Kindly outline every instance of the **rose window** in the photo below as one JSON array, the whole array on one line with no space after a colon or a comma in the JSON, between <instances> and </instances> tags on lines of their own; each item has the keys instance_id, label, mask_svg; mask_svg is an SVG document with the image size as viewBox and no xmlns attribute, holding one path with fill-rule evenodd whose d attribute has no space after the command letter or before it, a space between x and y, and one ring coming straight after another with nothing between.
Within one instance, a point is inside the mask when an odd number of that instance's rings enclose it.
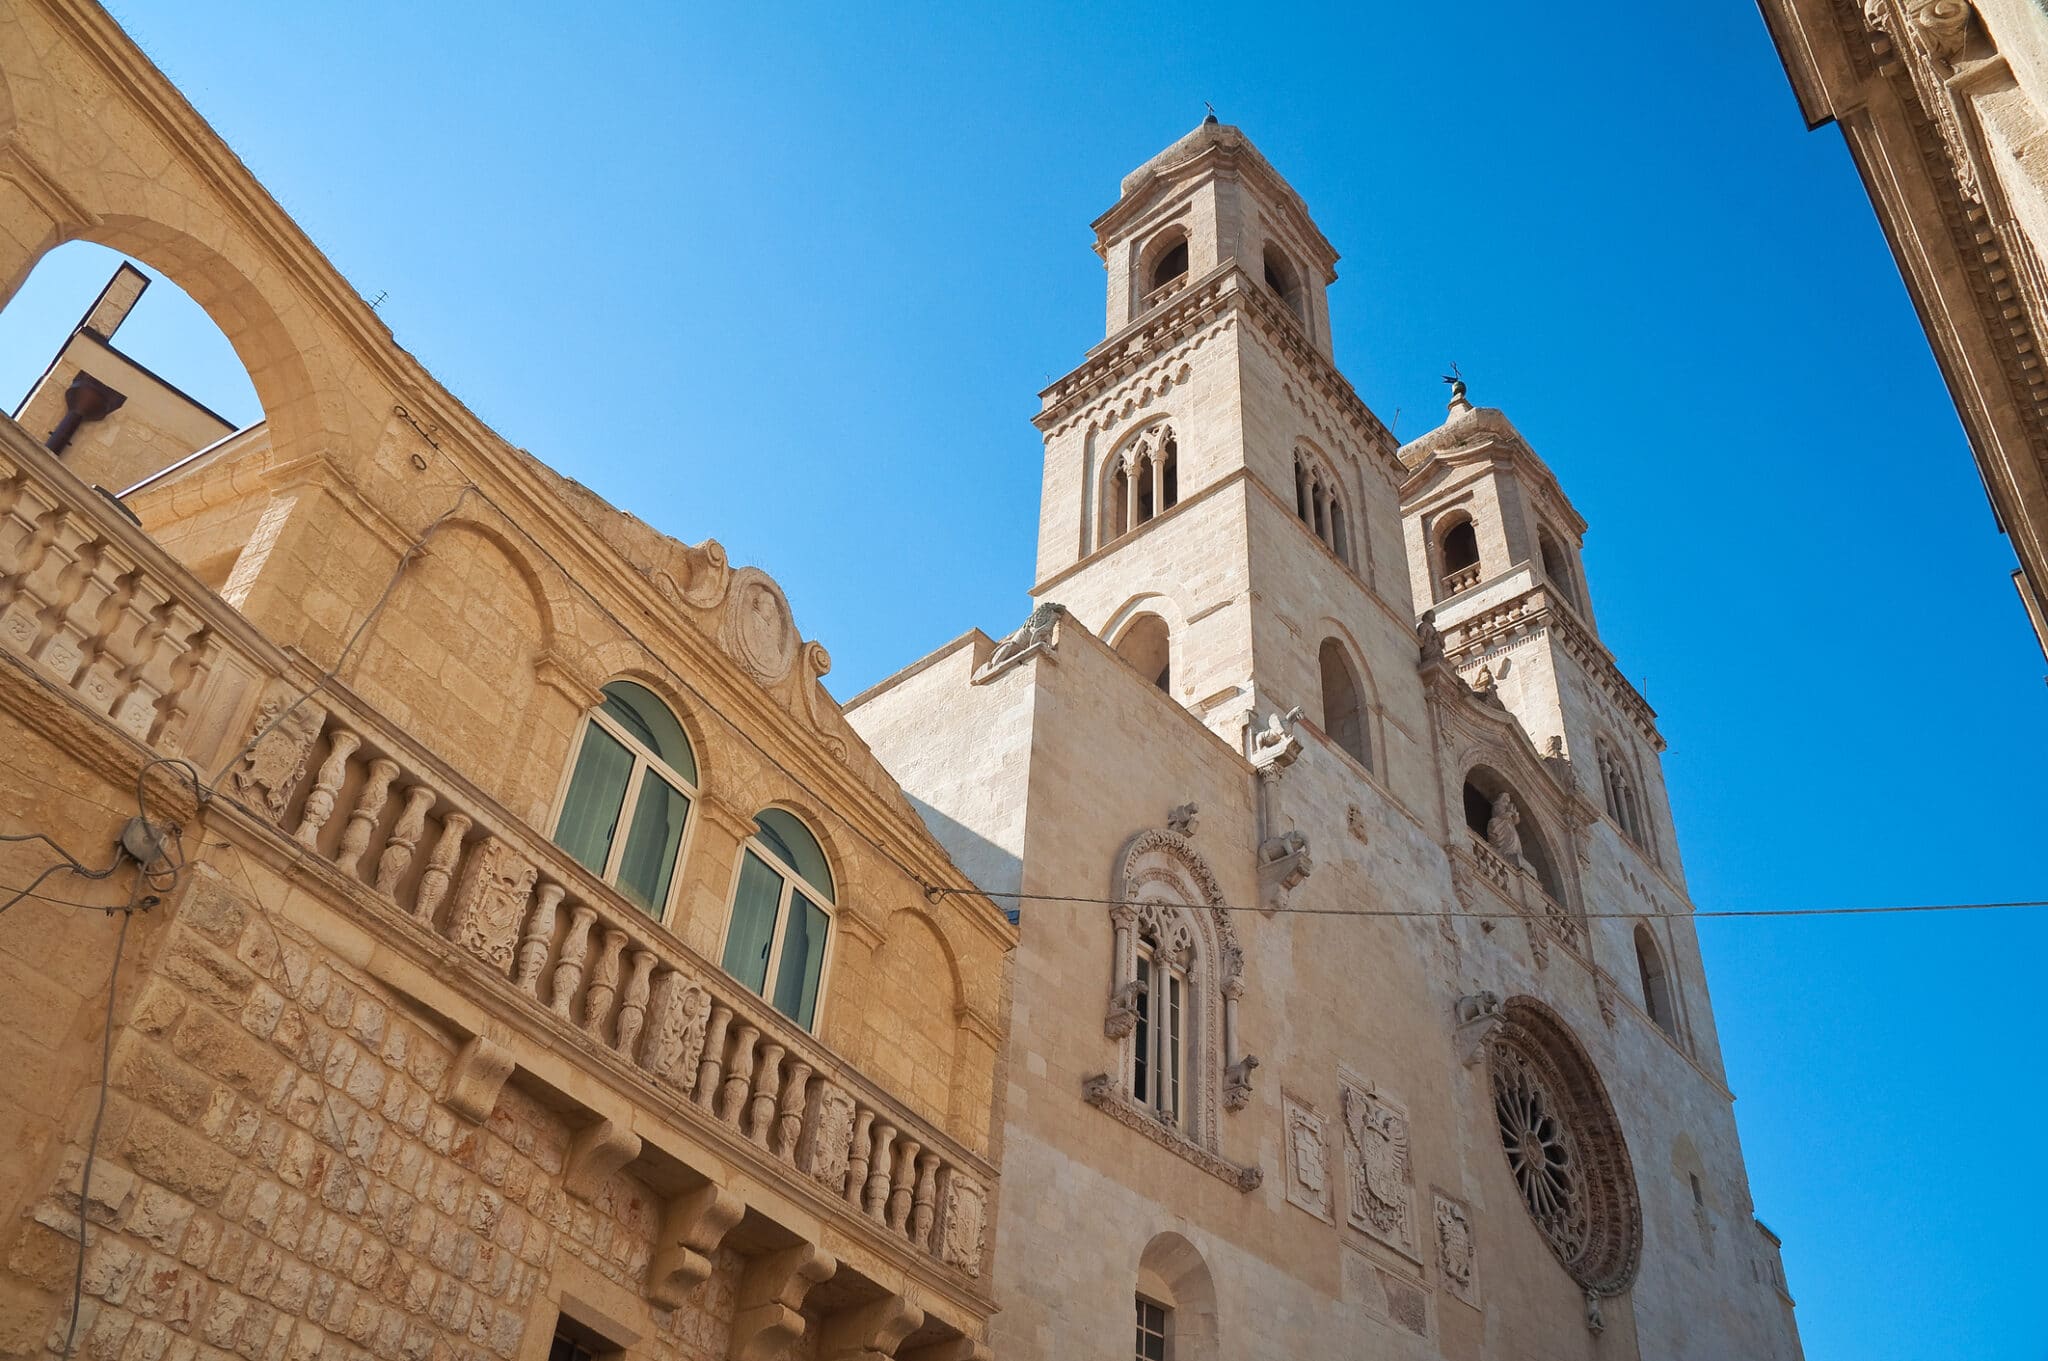
<instances>
[{"instance_id":1,"label":"rose window","mask_svg":"<svg viewBox=\"0 0 2048 1361\"><path fill-rule=\"evenodd\" d=\"M1488 1053L1495 1116L1508 1169L1530 1217L1563 1267L1583 1289L1598 1295L1617 1295L1633 1281L1641 1249L1641 1212L1626 1144L1600 1079L1576 1041L1551 1012L1528 998L1509 1001Z\"/></svg>"}]
</instances>

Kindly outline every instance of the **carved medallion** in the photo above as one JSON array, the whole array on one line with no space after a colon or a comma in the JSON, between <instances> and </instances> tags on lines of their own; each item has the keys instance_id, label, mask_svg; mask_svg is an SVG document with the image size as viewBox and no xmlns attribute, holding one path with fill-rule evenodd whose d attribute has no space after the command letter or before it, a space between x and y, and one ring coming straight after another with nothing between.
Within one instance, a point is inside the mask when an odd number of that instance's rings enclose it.
<instances>
[{"instance_id":1,"label":"carved medallion","mask_svg":"<svg viewBox=\"0 0 2048 1361\"><path fill-rule=\"evenodd\" d=\"M760 684L771 685L783 679L792 668L800 645L787 601L771 579L753 567L736 571L727 599L721 634L722 645Z\"/></svg>"},{"instance_id":2,"label":"carved medallion","mask_svg":"<svg viewBox=\"0 0 2048 1361\"><path fill-rule=\"evenodd\" d=\"M324 710L308 701L287 712L293 696L274 686L276 692L267 698L260 710L252 733L262 733L232 772L236 795L254 803L274 821L281 818L292 793L306 776L309 753L324 716Z\"/></svg>"},{"instance_id":3,"label":"carved medallion","mask_svg":"<svg viewBox=\"0 0 2048 1361\"><path fill-rule=\"evenodd\" d=\"M855 1113L854 1099L846 1092L828 1082L820 1082L812 1095L813 1110L805 1125L805 1144L801 1160L815 1180L835 1192L842 1190L849 1169L852 1129Z\"/></svg>"},{"instance_id":4,"label":"carved medallion","mask_svg":"<svg viewBox=\"0 0 2048 1361\"><path fill-rule=\"evenodd\" d=\"M943 1172L944 1187L941 1193L943 1217L939 1227L939 1255L942 1261L963 1271L972 1278L980 1276L983 1245L986 1193L980 1185L957 1170L949 1168Z\"/></svg>"}]
</instances>

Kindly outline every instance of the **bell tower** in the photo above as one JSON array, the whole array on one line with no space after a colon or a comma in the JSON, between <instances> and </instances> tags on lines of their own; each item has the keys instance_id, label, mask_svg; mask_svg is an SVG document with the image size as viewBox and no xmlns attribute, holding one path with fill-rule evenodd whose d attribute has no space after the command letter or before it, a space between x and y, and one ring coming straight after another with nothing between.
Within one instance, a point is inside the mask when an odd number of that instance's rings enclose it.
<instances>
[{"instance_id":1,"label":"bell tower","mask_svg":"<svg viewBox=\"0 0 2048 1361\"><path fill-rule=\"evenodd\" d=\"M1077 368L1040 394L1045 456L1036 598L1061 604L1176 700L1232 742L1242 739L1248 716L1297 708L1367 769L1379 769L1388 743L1409 744L1422 730L1411 597L1400 545L1397 443L1333 365L1328 295L1337 257L1301 199L1239 129L1209 119L1124 178L1118 202L1093 223L1106 275L1106 335Z\"/></svg>"},{"instance_id":2,"label":"bell tower","mask_svg":"<svg viewBox=\"0 0 2048 1361\"><path fill-rule=\"evenodd\" d=\"M1586 527L1553 473L1502 411L1472 406L1459 380L1443 424L1401 448L1404 539L1417 608L1441 636L1447 658L1469 684L1498 698L1540 749L1563 761L1628 843L1674 881L1678 878L1675 843L1659 760L1664 744L1652 709L1623 674L1600 639L1579 555Z\"/></svg>"}]
</instances>

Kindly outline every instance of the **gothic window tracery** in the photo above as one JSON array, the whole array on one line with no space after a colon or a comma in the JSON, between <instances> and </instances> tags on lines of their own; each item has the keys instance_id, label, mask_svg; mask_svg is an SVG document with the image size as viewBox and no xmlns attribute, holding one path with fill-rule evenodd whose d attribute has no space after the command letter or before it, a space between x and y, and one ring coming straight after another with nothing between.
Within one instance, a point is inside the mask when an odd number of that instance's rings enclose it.
<instances>
[{"instance_id":1,"label":"gothic window tracery","mask_svg":"<svg viewBox=\"0 0 2048 1361\"><path fill-rule=\"evenodd\" d=\"M1119 862L1111 910L1113 977L1105 1034L1122 1041L1119 1085L1125 1100L1192 1143L1214 1151L1226 1066L1237 1060L1235 1019L1243 959L1212 873L1182 834L1168 829L1152 829L1133 838Z\"/></svg>"},{"instance_id":2,"label":"gothic window tracery","mask_svg":"<svg viewBox=\"0 0 2048 1361\"><path fill-rule=\"evenodd\" d=\"M1339 479L1326 462L1310 450L1297 448L1294 458L1295 507L1297 518L1347 565L1353 565L1351 532L1343 507Z\"/></svg>"},{"instance_id":3,"label":"gothic window tracery","mask_svg":"<svg viewBox=\"0 0 2048 1361\"><path fill-rule=\"evenodd\" d=\"M1614 746L1602 737L1596 743L1596 760L1599 770L1604 803L1611 818L1626 837L1654 857L1654 844L1631 771Z\"/></svg>"},{"instance_id":4,"label":"gothic window tracery","mask_svg":"<svg viewBox=\"0 0 2048 1361\"><path fill-rule=\"evenodd\" d=\"M1171 425L1157 425L1131 439L1107 461L1101 501L1102 519L1099 543L1104 547L1179 504L1178 440Z\"/></svg>"},{"instance_id":5,"label":"gothic window tracery","mask_svg":"<svg viewBox=\"0 0 2048 1361\"><path fill-rule=\"evenodd\" d=\"M1529 998L1509 1001L1486 1050L1501 1148L1517 1193L1546 1243L1574 1280L1593 1296L1611 1296L1625 1290L1634 1278L1641 1251L1641 1211L1627 1147L1604 1087L1581 1048L1551 1012Z\"/></svg>"},{"instance_id":6,"label":"gothic window tracery","mask_svg":"<svg viewBox=\"0 0 2048 1361\"><path fill-rule=\"evenodd\" d=\"M689 739L670 708L645 687L623 678L604 686L602 702L586 716L583 734L556 816L553 840L582 865L616 887L634 905L658 920L665 916L671 897L689 812L697 792L697 765Z\"/></svg>"}]
</instances>

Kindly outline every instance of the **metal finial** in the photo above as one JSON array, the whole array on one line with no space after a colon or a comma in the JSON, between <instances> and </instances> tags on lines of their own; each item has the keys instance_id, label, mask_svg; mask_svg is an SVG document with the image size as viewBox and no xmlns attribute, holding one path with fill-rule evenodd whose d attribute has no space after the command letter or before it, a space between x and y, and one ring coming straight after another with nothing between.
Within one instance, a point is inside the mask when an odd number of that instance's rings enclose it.
<instances>
[{"instance_id":1,"label":"metal finial","mask_svg":"<svg viewBox=\"0 0 2048 1361\"><path fill-rule=\"evenodd\" d=\"M1467 385L1457 365L1454 361L1450 366L1450 372L1442 377L1442 381L1451 386L1450 406L1454 409L1469 405L1467 398Z\"/></svg>"},{"instance_id":2,"label":"metal finial","mask_svg":"<svg viewBox=\"0 0 2048 1361\"><path fill-rule=\"evenodd\" d=\"M1211 125L1216 124L1220 121L1212 103L1205 100L1204 102L1207 115L1203 121L1205 125Z\"/></svg>"}]
</instances>

